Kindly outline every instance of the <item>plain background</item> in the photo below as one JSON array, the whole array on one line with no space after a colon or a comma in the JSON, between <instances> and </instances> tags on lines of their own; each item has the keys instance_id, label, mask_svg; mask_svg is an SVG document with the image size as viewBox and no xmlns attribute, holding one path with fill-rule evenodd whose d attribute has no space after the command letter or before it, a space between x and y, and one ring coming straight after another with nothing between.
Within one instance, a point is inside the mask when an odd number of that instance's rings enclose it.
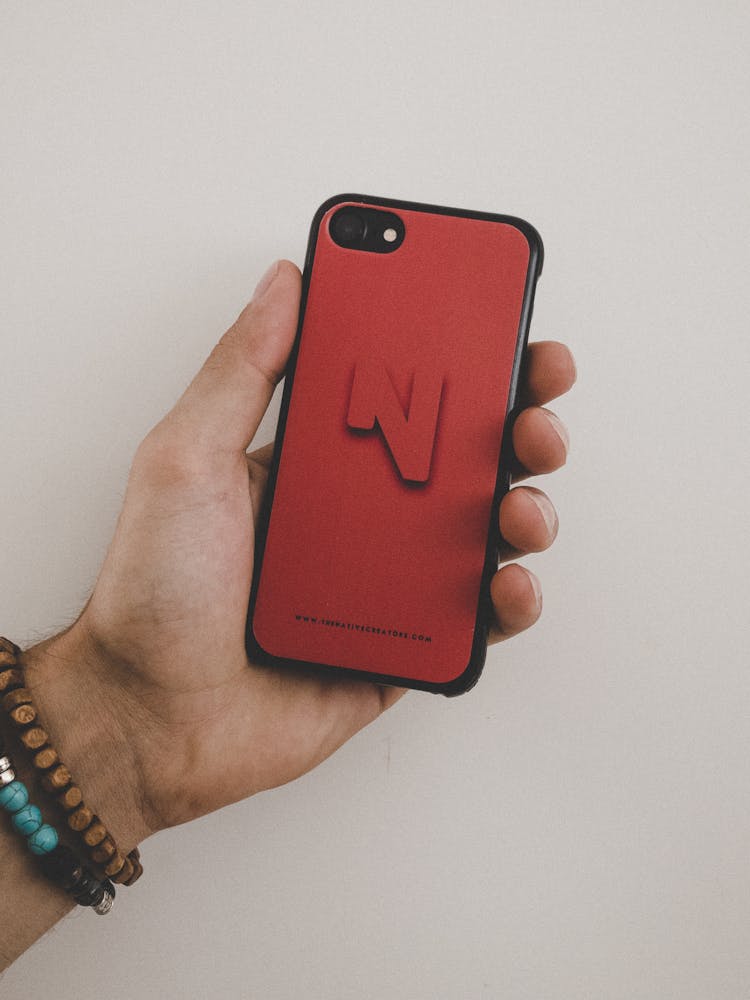
<instances>
[{"instance_id":1,"label":"plain background","mask_svg":"<svg viewBox=\"0 0 750 1000\"><path fill-rule=\"evenodd\" d=\"M579 380L571 396L552 405L572 430L567 469L537 482L557 503L562 528L554 548L527 561L543 580L546 607L537 628L492 650L480 685L460 700L413 693L308 777L151 839L141 848L147 874L104 921L82 910L66 919L13 966L0 985L4 998L230 998L368 1000L642 1000L739 1000L750 997L750 679L747 656L748 208L748 4L553 2L100 3L2 4L0 11L2 286L2 632L28 644L70 623L90 592L114 525L132 453L143 434L171 406L272 260L285 255L301 263L312 213L332 193L352 191L521 215L539 227L547 250L531 338L566 340L577 355ZM257 441L273 436L278 395Z\"/></svg>"}]
</instances>

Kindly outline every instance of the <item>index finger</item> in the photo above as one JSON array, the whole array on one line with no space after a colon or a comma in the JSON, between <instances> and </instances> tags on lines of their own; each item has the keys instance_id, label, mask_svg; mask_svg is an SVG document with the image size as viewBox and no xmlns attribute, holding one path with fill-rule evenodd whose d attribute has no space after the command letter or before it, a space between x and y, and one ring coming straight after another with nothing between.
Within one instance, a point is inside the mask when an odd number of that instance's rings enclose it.
<instances>
[{"instance_id":1,"label":"index finger","mask_svg":"<svg viewBox=\"0 0 750 1000\"><path fill-rule=\"evenodd\" d=\"M543 405L568 391L576 380L576 368L572 353L566 345L555 341L538 341L528 345L522 366L519 390L520 402L522 406Z\"/></svg>"}]
</instances>

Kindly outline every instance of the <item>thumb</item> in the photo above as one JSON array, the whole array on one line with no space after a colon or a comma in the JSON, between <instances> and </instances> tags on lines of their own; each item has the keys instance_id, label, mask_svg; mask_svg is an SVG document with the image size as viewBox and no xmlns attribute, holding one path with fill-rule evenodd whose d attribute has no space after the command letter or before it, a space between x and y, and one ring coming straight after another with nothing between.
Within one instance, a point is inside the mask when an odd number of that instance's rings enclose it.
<instances>
[{"instance_id":1,"label":"thumb","mask_svg":"<svg viewBox=\"0 0 750 1000\"><path fill-rule=\"evenodd\" d=\"M173 429L190 442L193 450L244 452L250 444L285 368L293 343L297 325L300 297L300 271L291 261L281 260L272 265L261 279L250 302L217 344L168 417Z\"/></svg>"}]
</instances>

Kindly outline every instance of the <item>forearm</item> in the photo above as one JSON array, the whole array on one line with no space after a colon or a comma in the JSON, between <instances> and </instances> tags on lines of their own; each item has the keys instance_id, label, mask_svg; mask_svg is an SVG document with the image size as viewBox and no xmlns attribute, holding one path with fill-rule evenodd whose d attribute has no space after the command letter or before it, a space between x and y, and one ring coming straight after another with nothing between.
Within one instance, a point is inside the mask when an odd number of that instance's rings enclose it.
<instances>
[{"instance_id":1,"label":"forearm","mask_svg":"<svg viewBox=\"0 0 750 1000\"><path fill-rule=\"evenodd\" d=\"M95 675L107 670L105 664L94 662L91 654L70 630L23 653L26 686L32 692L39 722L83 793L85 803L102 818L121 852L127 853L148 835L135 806L127 745L101 694L102 685L93 681ZM72 897L45 877L23 839L13 828L8 813L0 808L0 969L4 969L77 904ZM0 711L0 730L18 778L29 790L32 802L40 807L45 821L56 827L62 843L67 844L92 869L75 834L66 826L66 818L51 795L42 789L28 751L21 745L16 729L4 711Z\"/></svg>"}]
</instances>

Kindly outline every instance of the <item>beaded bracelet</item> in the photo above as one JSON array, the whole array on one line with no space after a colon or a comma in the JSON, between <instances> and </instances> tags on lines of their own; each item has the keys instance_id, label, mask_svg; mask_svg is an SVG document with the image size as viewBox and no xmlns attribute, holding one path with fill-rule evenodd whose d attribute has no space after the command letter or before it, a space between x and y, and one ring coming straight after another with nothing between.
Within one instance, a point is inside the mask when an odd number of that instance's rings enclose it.
<instances>
[{"instance_id":1,"label":"beaded bracelet","mask_svg":"<svg viewBox=\"0 0 750 1000\"><path fill-rule=\"evenodd\" d=\"M98 880L88 868L80 863L71 849L60 842L56 829L43 821L41 810L37 806L30 803L28 790L25 784L17 779L10 759L0 741L0 805L11 814L11 822L16 831L26 838L29 849L38 859L42 871L48 879L68 892L79 905L92 907L97 914L106 915L112 908L116 892L111 880Z\"/></svg>"},{"instance_id":2,"label":"beaded bracelet","mask_svg":"<svg viewBox=\"0 0 750 1000\"><path fill-rule=\"evenodd\" d=\"M40 724L37 711L33 704L31 693L25 685L20 647L0 635L0 704L16 727L21 730L20 741L31 752L34 767L42 773L41 782L44 789L52 794L61 810L65 813L67 826L78 835L89 858L94 864L102 867L105 875L115 882L130 886L139 878L143 871L137 846L125 857L118 849L114 839L98 816L84 803L81 790L74 784L69 770L61 761L57 752L50 744L48 734Z\"/></svg>"}]
</instances>

